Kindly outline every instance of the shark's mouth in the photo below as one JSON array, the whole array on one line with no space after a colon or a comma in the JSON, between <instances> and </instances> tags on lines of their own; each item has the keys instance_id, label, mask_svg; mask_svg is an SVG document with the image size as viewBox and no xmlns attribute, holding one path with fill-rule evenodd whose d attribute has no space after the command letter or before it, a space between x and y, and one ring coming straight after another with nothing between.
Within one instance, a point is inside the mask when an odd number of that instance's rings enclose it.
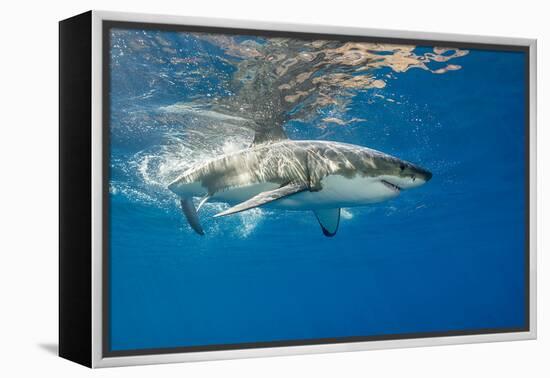
<instances>
[{"instance_id":1,"label":"shark's mouth","mask_svg":"<svg viewBox=\"0 0 550 378\"><path fill-rule=\"evenodd\" d=\"M400 187L389 182L385 180L381 180L381 181L385 186L391 190L396 192L400 192L401 188Z\"/></svg>"}]
</instances>

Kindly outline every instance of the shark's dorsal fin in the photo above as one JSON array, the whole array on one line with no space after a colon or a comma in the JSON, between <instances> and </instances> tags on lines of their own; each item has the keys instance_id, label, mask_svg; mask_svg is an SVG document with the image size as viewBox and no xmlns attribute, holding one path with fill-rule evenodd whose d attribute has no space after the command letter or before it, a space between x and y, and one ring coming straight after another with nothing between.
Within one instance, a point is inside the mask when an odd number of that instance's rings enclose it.
<instances>
[{"instance_id":1,"label":"shark's dorsal fin","mask_svg":"<svg viewBox=\"0 0 550 378\"><path fill-rule=\"evenodd\" d=\"M215 215L214 217L219 217L233 214L261 206L266 204L309 189L306 183L291 183L277 189L260 193L253 197L241 203Z\"/></svg>"},{"instance_id":2,"label":"shark's dorsal fin","mask_svg":"<svg viewBox=\"0 0 550 378\"><path fill-rule=\"evenodd\" d=\"M254 138L252 142L251 147L262 144L274 143L279 141L288 139L288 138L284 130L281 126L273 126L269 127L257 126L255 130Z\"/></svg>"},{"instance_id":3,"label":"shark's dorsal fin","mask_svg":"<svg viewBox=\"0 0 550 378\"><path fill-rule=\"evenodd\" d=\"M322 229L324 236L331 237L335 235L338 229L340 218L340 207L335 209L322 209L314 210L317 219Z\"/></svg>"}]
</instances>

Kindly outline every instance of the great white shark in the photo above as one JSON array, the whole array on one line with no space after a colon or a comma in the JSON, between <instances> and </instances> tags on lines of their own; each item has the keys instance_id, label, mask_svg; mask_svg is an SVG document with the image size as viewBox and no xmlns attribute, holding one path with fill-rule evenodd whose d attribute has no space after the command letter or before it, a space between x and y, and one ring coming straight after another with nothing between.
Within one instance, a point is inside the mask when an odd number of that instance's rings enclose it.
<instances>
[{"instance_id":1,"label":"great white shark","mask_svg":"<svg viewBox=\"0 0 550 378\"><path fill-rule=\"evenodd\" d=\"M198 216L198 211L206 201L223 202L233 206L213 217L226 216L259 207L301 211L313 211L325 236L334 236L338 230L341 208L367 205L395 198L404 190L420 186L430 180L433 174L419 166L390 155L362 146L330 141L304 140L289 140L281 129L276 132L262 133L257 131L252 145L246 149L223 155L190 168L167 187L180 198L182 209L188 222L196 233L205 235ZM197 197L201 198L197 207L192 200Z\"/></svg>"}]
</instances>

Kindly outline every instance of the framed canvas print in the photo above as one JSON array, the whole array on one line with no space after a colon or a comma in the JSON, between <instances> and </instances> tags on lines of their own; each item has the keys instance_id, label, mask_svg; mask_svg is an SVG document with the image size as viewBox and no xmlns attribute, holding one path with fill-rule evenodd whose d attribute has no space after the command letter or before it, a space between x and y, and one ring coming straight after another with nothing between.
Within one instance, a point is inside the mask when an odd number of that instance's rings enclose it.
<instances>
[{"instance_id":1,"label":"framed canvas print","mask_svg":"<svg viewBox=\"0 0 550 378\"><path fill-rule=\"evenodd\" d=\"M97 367L525 339L536 336L535 189L536 45L535 40L302 25L279 24L92 11L60 22L60 356L88 366Z\"/></svg>"}]
</instances>

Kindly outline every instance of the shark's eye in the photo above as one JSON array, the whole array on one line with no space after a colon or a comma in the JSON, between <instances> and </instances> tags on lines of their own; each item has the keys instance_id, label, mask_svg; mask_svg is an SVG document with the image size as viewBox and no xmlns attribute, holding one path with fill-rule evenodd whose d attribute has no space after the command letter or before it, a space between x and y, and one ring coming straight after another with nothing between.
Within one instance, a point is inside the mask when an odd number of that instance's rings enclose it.
<instances>
[{"instance_id":1,"label":"shark's eye","mask_svg":"<svg viewBox=\"0 0 550 378\"><path fill-rule=\"evenodd\" d=\"M400 169L402 172L405 168L405 165L404 164L400 164Z\"/></svg>"}]
</instances>

